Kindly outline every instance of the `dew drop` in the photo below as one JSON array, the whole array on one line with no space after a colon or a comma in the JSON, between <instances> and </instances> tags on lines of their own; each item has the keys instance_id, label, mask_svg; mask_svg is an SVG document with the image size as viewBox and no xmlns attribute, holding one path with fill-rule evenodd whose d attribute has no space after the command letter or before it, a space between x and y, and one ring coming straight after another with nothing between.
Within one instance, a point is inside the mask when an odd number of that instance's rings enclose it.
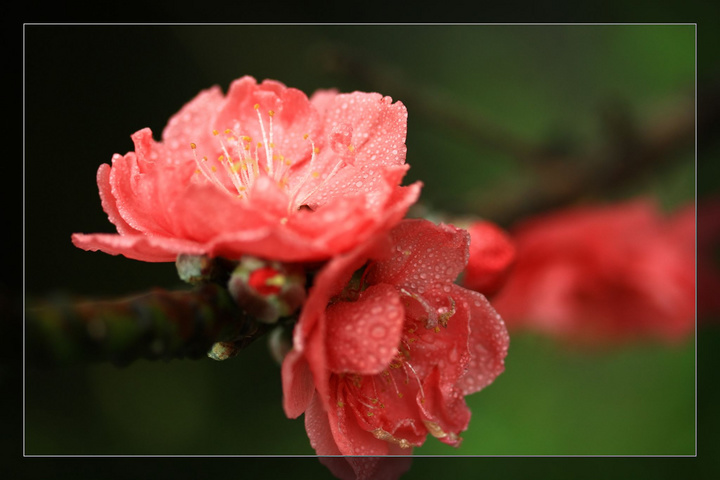
<instances>
[{"instance_id":1,"label":"dew drop","mask_svg":"<svg viewBox=\"0 0 720 480\"><path fill-rule=\"evenodd\" d=\"M377 338L381 338L385 337L386 333L386 329L385 326L381 325L376 325L372 328L370 333L372 337Z\"/></svg>"}]
</instances>

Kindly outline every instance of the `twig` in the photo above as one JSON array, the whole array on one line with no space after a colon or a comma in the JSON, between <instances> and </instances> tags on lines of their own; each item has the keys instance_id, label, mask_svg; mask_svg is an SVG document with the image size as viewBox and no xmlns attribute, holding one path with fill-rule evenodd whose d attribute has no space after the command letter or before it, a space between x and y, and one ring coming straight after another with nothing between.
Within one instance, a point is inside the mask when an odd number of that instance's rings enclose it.
<instances>
[{"instance_id":1,"label":"twig","mask_svg":"<svg viewBox=\"0 0 720 480\"><path fill-rule=\"evenodd\" d=\"M692 152L695 128L694 105L689 101L677 106L671 114L641 128L628 116L607 118L605 123L609 136L605 146L584 155L558 156L554 161L545 163L533 171L535 181L519 194L501 197L500 192L509 190L507 185L498 185L497 189L490 189L476 196L468 205L472 210L481 212L485 216L502 225L508 226L521 218L567 205L583 198L596 198L628 185L633 181L675 159L684 151Z\"/></svg>"},{"instance_id":2,"label":"twig","mask_svg":"<svg viewBox=\"0 0 720 480\"><path fill-rule=\"evenodd\" d=\"M257 322L243 313L235 304L225 289L215 284L209 284L195 290L181 291L166 291L158 288L149 293L121 300L72 302L68 299L47 301L27 309L25 322L26 344L26 360L29 365L45 367L84 362L111 362L118 365L126 365L137 359L163 360L204 357L213 344L220 341L231 342L240 350L268 331L268 326Z\"/></svg>"},{"instance_id":3,"label":"twig","mask_svg":"<svg viewBox=\"0 0 720 480\"><path fill-rule=\"evenodd\" d=\"M415 84L400 72L364 59L361 54L341 47L322 48L325 69L329 72L358 79L373 90L392 92L413 108L413 114L431 118L435 124L450 131L483 148L492 148L510 155L532 171L528 175L533 181L524 185L513 178L511 185L501 184L480 194L473 192L463 211L454 214L478 213L506 227L520 218L575 202L581 198L605 193L613 189L626 185L666 161L676 159L679 152L692 149L695 129L695 100L689 96L666 115L646 125L638 126L630 111L617 104L606 112L602 119L606 130L606 144L594 151L578 153L570 153L547 146L526 141L483 117L480 113L442 96L439 92L431 92ZM718 101L703 103L706 107L698 117L698 132L718 124Z\"/></svg>"},{"instance_id":4,"label":"twig","mask_svg":"<svg viewBox=\"0 0 720 480\"><path fill-rule=\"evenodd\" d=\"M330 73L356 79L370 88L382 92L394 92L396 97L412 107L412 114L432 119L433 123L484 148L488 147L507 152L516 158L522 160L531 160L545 155L545 148L535 146L484 117L479 112L470 109L437 91L429 91L410 80L400 71L365 60L360 53L343 47L331 46L321 46L319 50L323 68Z\"/></svg>"}]
</instances>

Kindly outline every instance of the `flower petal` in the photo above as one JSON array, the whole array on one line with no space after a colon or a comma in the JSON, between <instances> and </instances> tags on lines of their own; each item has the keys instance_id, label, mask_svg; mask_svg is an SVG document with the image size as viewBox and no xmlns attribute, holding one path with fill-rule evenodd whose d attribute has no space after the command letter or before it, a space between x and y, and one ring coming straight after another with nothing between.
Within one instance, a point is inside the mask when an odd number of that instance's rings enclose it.
<instances>
[{"instance_id":1,"label":"flower petal","mask_svg":"<svg viewBox=\"0 0 720 480\"><path fill-rule=\"evenodd\" d=\"M319 455L333 455L337 454L348 455L386 455L390 453L390 444L382 440L377 439L373 434L363 429L357 421L353 412L343 406L338 405L337 384L333 384L330 407L325 407L321 399L316 395L311 402L305 414L306 427L311 443ZM332 434L328 438L328 432Z\"/></svg>"},{"instance_id":2,"label":"flower petal","mask_svg":"<svg viewBox=\"0 0 720 480\"><path fill-rule=\"evenodd\" d=\"M401 337L404 320L404 310L398 294L392 285L375 285L362 292L360 298L353 302L339 302L332 305L326 311L327 324L326 339L329 369L335 373L350 372L365 375L370 375L382 372L396 354Z\"/></svg>"},{"instance_id":3,"label":"flower petal","mask_svg":"<svg viewBox=\"0 0 720 480\"><path fill-rule=\"evenodd\" d=\"M418 397L418 405L423 415L426 426L431 434L444 443L455 446L459 445L461 440L459 436L460 432L466 430L470 421L471 413L466 404L463 396L458 394L452 385L445 384L441 381L440 368L434 367L424 382L424 397Z\"/></svg>"},{"instance_id":4,"label":"flower petal","mask_svg":"<svg viewBox=\"0 0 720 480\"><path fill-rule=\"evenodd\" d=\"M283 361L282 370L283 405L286 415L290 418L296 418L306 410L311 401L315 391L311 373L305 357L295 350L290 350Z\"/></svg>"},{"instance_id":5,"label":"flower petal","mask_svg":"<svg viewBox=\"0 0 720 480\"><path fill-rule=\"evenodd\" d=\"M201 92L171 117L162 133L163 143L173 152L184 152L190 154L190 143L195 143L200 151L214 150L218 149L218 144L212 133L212 121L224 100L222 90L217 85Z\"/></svg>"},{"instance_id":6,"label":"flower petal","mask_svg":"<svg viewBox=\"0 0 720 480\"><path fill-rule=\"evenodd\" d=\"M199 255L204 252L203 248L196 243L185 240L155 236L137 235L95 234L72 234L72 241L74 245L85 250L94 251L100 250L106 253L114 255L121 254L129 258L149 262L174 262L178 254L183 253Z\"/></svg>"},{"instance_id":7,"label":"flower petal","mask_svg":"<svg viewBox=\"0 0 720 480\"><path fill-rule=\"evenodd\" d=\"M130 235L142 233L128 224L122 217L118 210L115 197L112 194L110 179L111 167L107 164L102 164L99 168L97 174L97 180L100 198L103 209L107 214L110 221L114 224L121 235Z\"/></svg>"},{"instance_id":8,"label":"flower petal","mask_svg":"<svg viewBox=\"0 0 720 480\"><path fill-rule=\"evenodd\" d=\"M483 295L454 285L452 290L452 294L458 306L458 311L467 310L469 318L469 334L467 342L470 355L470 359L467 365L467 370L456 383L464 396L478 391L493 382L495 378L504 371L504 362L509 346L509 336L503 320Z\"/></svg>"},{"instance_id":9,"label":"flower petal","mask_svg":"<svg viewBox=\"0 0 720 480\"><path fill-rule=\"evenodd\" d=\"M366 93L356 92L351 94L341 94L334 97L333 105L327 107L323 123L327 126L324 135L330 138L338 125L346 125L346 129L352 132L348 147L353 153L352 166L347 166L339 171L313 195L313 204L322 205L337 196L355 195L360 191L370 191L381 178L378 173L382 167L404 165L406 154L407 110L401 102L392 103L392 99L376 93ZM318 171L331 171L339 161L333 148L328 147L321 149L316 161ZM319 102L328 101L323 97Z\"/></svg>"},{"instance_id":10,"label":"flower petal","mask_svg":"<svg viewBox=\"0 0 720 480\"><path fill-rule=\"evenodd\" d=\"M421 293L426 289L452 283L464 268L468 259L469 235L463 230L444 224L436 225L421 219L407 220L399 224L391 233L395 251L391 259L375 263L368 276L368 283L386 283Z\"/></svg>"},{"instance_id":11,"label":"flower petal","mask_svg":"<svg viewBox=\"0 0 720 480\"><path fill-rule=\"evenodd\" d=\"M273 111L273 141L276 145L277 151L295 163L302 163L310 158L312 147L305 139L307 133L311 138L319 136L319 116L304 93L299 90L287 87L280 82L267 80L258 85L254 78L246 76L232 82L230 86L225 101L214 122L214 127L220 131L232 128L239 135L250 137L256 142L270 142L269 112ZM262 115L264 125L259 124L258 113ZM257 112L254 105L258 106Z\"/></svg>"}]
</instances>

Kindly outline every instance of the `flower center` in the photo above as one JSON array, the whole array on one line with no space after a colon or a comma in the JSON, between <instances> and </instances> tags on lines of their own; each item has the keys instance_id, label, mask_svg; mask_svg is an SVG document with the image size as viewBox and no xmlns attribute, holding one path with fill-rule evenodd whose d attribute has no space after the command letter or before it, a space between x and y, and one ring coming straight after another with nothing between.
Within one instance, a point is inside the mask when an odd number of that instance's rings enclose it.
<instances>
[{"instance_id":1,"label":"flower center","mask_svg":"<svg viewBox=\"0 0 720 480\"><path fill-rule=\"evenodd\" d=\"M413 445L407 439L395 436L382 428L386 405L383 400L388 402L405 401L409 402L407 408L412 409L417 398L423 404L426 398L420 375L411 362L411 351L415 342L423 340L416 332L421 326L414 322L410 322L404 328L402 338L394 357L385 370L375 375L362 375L350 373L337 374L338 388L338 408L344 408L351 404L354 411L364 416L367 423L373 427L372 433L376 438L398 445L402 448L408 448ZM414 416L409 410L407 419L412 420ZM394 409L396 415L398 410Z\"/></svg>"},{"instance_id":2,"label":"flower center","mask_svg":"<svg viewBox=\"0 0 720 480\"><path fill-rule=\"evenodd\" d=\"M295 162L284 156L276 146L273 125L274 111L269 110L265 119L257 103L254 107L261 136L261 141L256 141L250 136L243 133L239 124L232 128L227 128L222 132L215 130L211 131L217 139L222 153L215 159L210 159L206 156L198 157L196 143L190 144L197 167L195 174L211 183L224 192L238 199L250 199L252 187L260 176L267 176L280 188L289 194L288 213L301 209L315 192L335 175L346 162L341 158L327 175L317 171L317 156L320 151L308 134L303 135L303 140L308 142L310 150L310 163L303 175L290 169ZM317 184L312 188L303 188L313 182Z\"/></svg>"}]
</instances>

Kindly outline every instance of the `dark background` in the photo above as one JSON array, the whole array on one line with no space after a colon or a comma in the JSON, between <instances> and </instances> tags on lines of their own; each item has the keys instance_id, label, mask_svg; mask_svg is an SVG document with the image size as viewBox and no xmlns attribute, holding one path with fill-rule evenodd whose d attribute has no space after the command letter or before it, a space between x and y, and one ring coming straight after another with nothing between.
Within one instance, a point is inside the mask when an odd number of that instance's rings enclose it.
<instances>
[{"instance_id":1,"label":"dark background","mask_svg":"<svg viewBox=\"0 0 720 480\"><path fill-rule=\"evenodd\" d=\"M556 152L584 153L602 150L607 143L606 112L620 112L639 126L672 116L673 108L692 98L695 88L695 25L516 26L371 26L283 25L261 26L68 26L29 25L25 27L24 285L26 301L63 294L91 297L118 296L154 287L181 288L173 264L152 264L76 249L69 240L73 232L113 232L98 198L94 173L116 153L131 151L130 133L149 126L158 138L169 117L201 90L217 83L226 91L230 81L243 75L275 79L310 94L317 88L378 91L406 104L409 112L407 184L419 178L425 183L421 200L442 210L490 217L524 195L538 179L506 149L492 142L501 132ZM648 343L584 352L546 338L524 334L514 335L505 373L486 390L467 398L474 417L457 451L431 438L415 455L693 455L717 437L718 416L711 408L720 398L717 387L711 385L720 337L711 325L677 346ZM287 420L281 410L280 373L261 340L233 360L220 363L209 361L137 362L125 368L97 365L59 369L27 369L24 374L24 453L30 455L312 455L302 420ZM703 141L696 166L692 144L672 152L657 166L582 200L619 200L645 194L656 196L667 211L716 190L718 141ZM531 472L556 478L600 478L604 459L416 459L406 478L517 476ZM215 459L200 466L185 459L166 459L160 467L141 464L137 476L198 471L204 476L228 474L267 479L291 474L299 478L332 478L315 459ZM612 470L631 477L668 478L671 472L702 473L717 465L685 459L614 459ZM697 82L702 92L718 84L718 64L700 59ZM25 458L21 464L26 471L49 473L66 467L65 460ZM87 470L115 476L111 460L87 463ZM490 142L462 130L463 124L480 125ZM460 126L443 121L442 112L461 118Z\"/></svg>"}]
</instances>

